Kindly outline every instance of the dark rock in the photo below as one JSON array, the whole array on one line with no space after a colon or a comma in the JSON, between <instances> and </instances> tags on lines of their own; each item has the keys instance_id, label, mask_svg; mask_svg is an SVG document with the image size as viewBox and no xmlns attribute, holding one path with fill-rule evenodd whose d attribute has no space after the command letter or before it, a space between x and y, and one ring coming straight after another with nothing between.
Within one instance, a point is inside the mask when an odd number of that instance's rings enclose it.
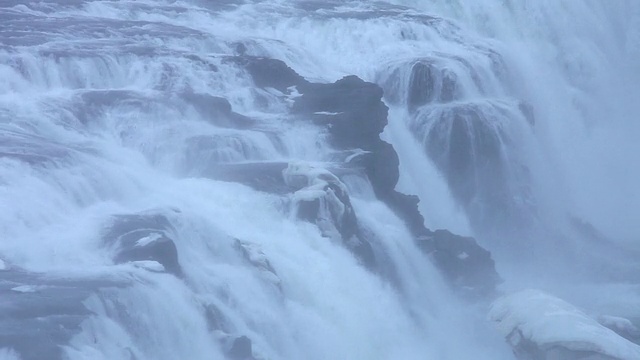
<instances>
[{"instance_id":1,"label":"dark rock","mask_svg":"<svg viewBox=\"0 0 640 360\"><path fill-rule=\"evenodd\" d=\"M232 128L248 128L254 125L255 121L245 116L232 111L231 105L227 99L206 94L200 93L186 93L182 95L183 100L189 104L205 119L209 121L216 126Z\"/></svg>"},{"instance_id":2,"label":"dark rock","mask_svg":"<svg viewBox=\"0 0 640 360\"><path fill-rule=\"evenodd\" d=\"M256 86L263 88L273 88L278 90L283 93L288 93L288 89L293 86L303 87L308 84L307 80L298 74L281 60L261 57L245 56L237 56L229 59L229 61L232 61L246 68L246 69L251 76Z\"/></svg>"},{"instance_id":3,"label":"dark rock","mask_svg":"<svg viewBox=\"0 0 640 360\"><path fill-rule=\"evenodd\" d=\"M247 336L241 335L229 335L233 332L231 322L226 318L221 310L216 306L212 304L207 304L205 307L205 315L207 322L209 331L216 333L216 341L218 341L226 356L224 357L230 360L257 360L253 352L252 341Z\"/></svg>"},{"instance_id":4,"label":"dark rock","mask_svg":"<svg viewBox=\"0 0 640 360\"><path fill-rule=\"evenodd\" d=\"M114 217L113 222L103 237L103 241L114 250L114 263L122 263L138 261L154 261L162 265L167 272L180 276L182 272L178 259L177 249L170 235L173 229L165 216L158 214L140 214L138 215L119 215Z\"/></svg>"},{"instance_id":5,"label":"dark rock","mask_svg":"<svg viewBox=\"0 0 640 360\"><path fill-rule=\"evenodd\" d=\"M383 91L378 85L366 82L355 76L348 76L331 84L306 83L298 89L303 95L296 98L292 110L296 114L310 118L317 124L326 125L333 144L339 149L347 150L356 149L364 150L361 156L356 156L350 165L362 168L369 180L377 197L388 204L405 222L423 250L432 255L437 265L456 286L474 294L486 294L491 292L500 280L489 252L478 246L473 239L454 235L447 231L430 231L424 225L424 219L418 209L419 198L394 191L399 178L399 160L393 146L381 140L380 135L387 123L388 108L382 101ZM314 169L297 169L290 164L284 175L286 186L297 191L294 195L295 214L298 218L317 224L325 236L341 238L344 244L370 269L374 269L376 261L375 251L366 235L366 231L360 227L345 187L331 172ZM438 76L441 81L437 89L432 86L433 69L425 64L415 65L413 102L416 106L426 101L450 101L454 99L456 90L456 75L442 70ZM457 157L451 166L463 166L458 172L470 172L463 167L471 164L464 151L458 154L454 152L451 157ZM288 86L300 84L295 76L289 76ZM467 151L469 139L458 140ZM463 130L454 136L463 136Z\"/></svg>"},{"instance_id":6,"label":"dark rock","mask_svg":"<svg viewBox=\"0 0 640 360\"><path fill-rule=\"evenodd\" d=\"M535 126L536 120L535 121L535 116L534 107L529 103L523 101L518 104L518 108L529 124L531 127Z\"/></svg>"},{"instance_id":7,"label":"dark rock","mask_svg":"<svg viewBox=\"0 0 640 360\"><path fill-rule=\"evenodd\" d=\"M233 360L255 360L253 353L251 340L245 336L241 336L234 339L228 352L229 358Z\"/></svg>"},{"instance_id":8,"label":"dark rock","mask_svg":"<svg viewBox=\"0 0 640 360\"><path fill-rule=\"evenodd\" d=\"M433 63L426 60L416 62L412 67L409 84L408 95L408 106L410 110L434 102L449 102L455 100L457 96L457 75L453 72L445 68L439 68Z\"/></svg>"},{"instance_id":9,"label":"dark rock","mask_svg":"<svg viewBox=\"0 0 640 360\"><path fill-rule=\"evenodd\" d=\"M233 246L241 253L244 259L256 269L258 270L262 278L268 281L270 284L275 285L280 292L282 292L281 282L280 278L259 245L236 239Z\"/></svg>"},{"instance_id":10,"label":"dark rock","mask_svg":"<svg viewBox=\"0 0 640 360\"><path fill-rule=\"evenodd\" d=\"M377 196L384 200L386 199L386 195L394 191L394 189L399 179L399 158L392 145L381 140L375 143L370 156L364 157L365 165L365 171Z\"/></svg>"},{"instance_id":11,"label":"dark rock","mask_svg":"<svg viewBox=\"0 0 640 360\"><path fill-rule=\"evenodd\" d=\"M384 198L384 200L395 213L402 219L403 219L410 232L416 237L427 235L431 233L424 225L424 218L418 208L420 200L416 195L408 195L395 191L388 192Z\"/></svg>"},{"instance_id":12,"label":"dark rock","mask_svg":"<svg viewBox=\"0 0 640 360\"><path fill-rule=\"evenodd\" d=\"M212 332L215 331L219 331L228 332L230 329L227 319L219 308L213 304L204 304L204 313L207 324L208 330Z\"/></svg>"},{"instance_id":13,"label":"dark rock","mask_svg":"<svg viewBox=\"0 0 640 360\"><path fill-rule=\"evenodd\" d=\"M316 123L327 125L334 144L341 148L360 148L364 150L370 150L380 140L379 135L387 124L388 109L382 101L382 90L379 86L364 81L355 76L348 76L331 84L310 84L301 91L303 95L295 99L292 111L301 114L311 114Z\"/></svg>"},{"instance_id":14,"label":"dark rock","mask_svg":"<svg viewBox=\"0 0 640 360\"><path fill-rule=\"evenodd\" d=\"M311 84L304 89L303 96L296 99L292 110L304 114L312 114L315 121L327 124L334 143L340 148L360 148L368 152L356 159L354 165L363 167L377 197L386 203L403 219L423 250L431 254L438 266L456 287L474 295L485 295L490 293L500 281L489 252L477 245L473 239L454 235L447 231L430 231L424 225L424 219L418 209L419 200L416 196L406 195L394 190L399 178L399 160L393 146L381 140L379 136L386 125L388 109L382 101L382 90L377 85L365 82L355 76L348 76L332 84ZM434 70L426 64L416 65L415 69L414 99L415 103L426 101L451 101L455 90L455 77L444 72L439 73L441 82L437 89L430 85ZM352 238L355 244L350 247L362 259L375 259L375 251L357 226L355 215L332 219L347 245ZM459 166L455 173L471 173L465 168L474 164L468 157L470 139L453 140L460 143L463 150L453 150L451 167ZM322 199L314 199L298 206L298 217L309 221L318 219L323 206ZM350 208L349 196L336 185L325 185L324 191L330 190L346 208ZM454 136L462 136L468 133L462 129Z\"/></svg>"},{"instance_id":15,"label":"dark rock","mask_svg":"<svg viewBox=\"0 0 640 360\"><path fill-rule=\"evenodd\" d=\"M434 96L434 84L432 72L432 67L422 62L415 63L412 68L409 89L408 104L411 109L428 103L432 101Z\"/></svg>"},{"instance_id":16,"label":"dark rock","mask_svg":"<svg viewBox=\"0 0 640 360\"><path fill-rule=\"evenodd\" d=\"M437 265L445 275L459 288L469 295L490 295L502 280L495 269L495 264L489 252L478 245L473 238L456 235L446 230L436 230L430 235L419 238L418 245L426 252L431 254Z\"/></svg>"}]
</instances>

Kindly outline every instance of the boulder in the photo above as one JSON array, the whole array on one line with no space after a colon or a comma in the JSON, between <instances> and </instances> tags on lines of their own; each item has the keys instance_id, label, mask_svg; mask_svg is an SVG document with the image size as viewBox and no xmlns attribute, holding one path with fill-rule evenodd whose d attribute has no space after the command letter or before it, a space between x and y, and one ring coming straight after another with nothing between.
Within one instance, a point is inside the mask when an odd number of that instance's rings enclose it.
<instances>
[{"instance_id":1,"label":"boulder","mask_svg":"<svg viewBox=\"0 0 640 360\"><path fill-rule=\"evenodd\" d=\"M251 340L245 336L240 336L233 339L230 343L230 347L227 354L231 360L255 360L253 353Z\"/></svg>"},{"instance_id":2,"label":"boulder","mask_svg":"<svg viewBox=\"0 0 640 360\"><path fill-rule=\"evenodd\" d=\"M294 86L302 88L308 85L308 81L298 74L281 60L263 57L257 57L244 55L227 58L227 61L231 61L245 68L252 78L256 86L263 88L273 88L283 93L288 93L290 88Z\"/></svg>"},{"instance_id":3,"label":"boulder","mask_svg":"<svg viewBox=\"0 0 640 360\"><path fill-rule=\"evenodd\" d=\"M629 360L640 359L640 347L599 323L574 306L551 295L535 290L525 290L496 300L492 305L489 316L512 347L517 359L536 360Z\"/></svg>"},{"instance_id":4,"label":"boulder","mask_svg":"<svg viewBox=\"0 0 640 360\"><path fill-rule=\"evenodd\" d=\"M131 262L137 263L142 267L155 271L164 271L181 277L182 271L178 259L177 247L171 237L173 232L172 226L164 215L158 214L133 214L114 216L112 222L103 236L104 243L112 250L113 260L116 264Z\"/></svg>"}]
</instances>

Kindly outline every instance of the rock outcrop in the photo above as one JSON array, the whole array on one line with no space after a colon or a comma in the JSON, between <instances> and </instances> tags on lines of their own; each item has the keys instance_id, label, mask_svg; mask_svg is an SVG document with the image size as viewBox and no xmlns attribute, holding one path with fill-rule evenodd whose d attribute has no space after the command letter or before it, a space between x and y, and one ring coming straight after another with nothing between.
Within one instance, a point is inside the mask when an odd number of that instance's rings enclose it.
<instances>
[{"instance_id":1,"label":"rock outcrop","mask_svg":"<svg viewBox=\"0 0 640 360\"><path fill-rule=\"evenodd\" d=\"M113 260L116 264L131 262L138 266L154 271L167 272L179 276L183 274L178 259L177 247L172 239L172 228L167 218L160 214L134 214L115 216L112 222L103 236L103 240L113 253Z\"/></svg>"},{"instance_id":2,"label":"rock outcrop","mask_svg":"<svg viewBox=\"0 0 640 360\"><path fill-rule=\"evenodd\" d=\"M399 158L392 145L382 140L380 135L387 124L388 108L382 100L383 90L378 85L364 81L356 76L347 76L333 83L322 84L306 82L282 61L262 58L252 58L244 61L257 86L275 88L283 92L295 87L300 96L294 98L292 113L303 119L309 119L316 124L326 127L332 145L338 150L359 150L359 155L350 159L349 166L359 167L368 178L377 197L385 203L404 220L422 250L429 254L453 285L467 295L486 295L492 292L500 280L489 252L481 248L472 238L457 236L447 231L431 231L424 226L424 219L417 208L420 200L417 196L403 194L395 190L399 177ZM297 211L300 218L317 223L325 234L339 233L345 244L365 263L374 258L374 252L364 236L359 236L356 217L346 191L335 176L330 173L316 174L313 180L307 176L305 184L297 186ZM433 68L427 63L415 63L412 75L412 89L411 101L416 107L430 101L451 101L456 95L457 87L455 74ZM470 163L464 159L456 159L455 163L463 167ZM266 69L275 69L273 75L265 75L260 72ZM459 157L468 156L463 150Z\"/></svg>"},{"instance_id":3,"label":"rock outcrop","mask_svg":"<svg viewBox=\"0 0 640 360\"><path fill-rule=\"evenodd\" d=\"M256 86L263 88L273 88L285 94L291 86L303 87L309 84L309 82L280 60L262 57L254 57L245 55L231 58L230 59L245 68L251 76Z\"/></svg>"},{"instance_id":4,"label":"rock outcrop","mask_svg":"<svg viewBox=\"0 0 640 360\"><path fill-rule=\"evenodd\" d=\"M291 163L283 172L284 180L291 188L296 189L291 198L293 211L298 218L316 224L321 231L322 235L335 240L339 240L366 266L372 269L375 267L375 257L372 246L362 234L358 221L345 185L333 174L325 169L312 166L306 163Z\"/></svg>"},{"instance_id":5,"label":"rock outcrop","mask_svg":"<svg viewBox=\"0 0 640 360\"><path fill-rule=\"evenodd\" d=\"M488 296L493 295L497 285L503 281L495 269L495 265L490 252L479 246L473 238L456 235L446 230L436 230L429 235L418 238L418 245L425 251L431 254L436 264L453 284L465 295L472 297Z\"/></svg>"},{"instance_id":6,"label":"rock outcrop","mask_svg":"<svg viewBox=\"0 0 640 360\"><path fill-rule=\"evenodd\" d=\"M261 278L272 284L282 293L281 283L281 279L262 250L259 245L237 239L234 241L234 248L240 252L244 259L256 269L260 273Z\"/></svg>"}]
</instances>

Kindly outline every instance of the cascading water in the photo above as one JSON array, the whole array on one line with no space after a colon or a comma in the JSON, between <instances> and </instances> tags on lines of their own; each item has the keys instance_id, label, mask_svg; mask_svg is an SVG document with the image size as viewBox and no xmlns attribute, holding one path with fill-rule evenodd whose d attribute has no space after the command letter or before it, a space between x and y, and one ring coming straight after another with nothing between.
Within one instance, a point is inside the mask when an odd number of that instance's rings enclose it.
<instances>
[{"instance_id":1,"label":"cascading water","mask_svg":"<svg viewBox=\"0 0 640 360\"><path fill-rule=\"evenodd\" d=\"M611 314L640 320L637 249L640 174L631 157L637 150L639 91L640 6L632 1L395 1L375 3L352 1L106 1L22 2L0 1L0 359L514 359L512 350L486 318L487 304L495 295L493 261L473 240L430 228L473 236L494 255L507 292L534 285L560 295L593 314ZM627 360L640 353L632 343L607 333L618 352L605 348L601 353ZM491 319L503 318L499 301Z\"/></svg>"}]
</instances>

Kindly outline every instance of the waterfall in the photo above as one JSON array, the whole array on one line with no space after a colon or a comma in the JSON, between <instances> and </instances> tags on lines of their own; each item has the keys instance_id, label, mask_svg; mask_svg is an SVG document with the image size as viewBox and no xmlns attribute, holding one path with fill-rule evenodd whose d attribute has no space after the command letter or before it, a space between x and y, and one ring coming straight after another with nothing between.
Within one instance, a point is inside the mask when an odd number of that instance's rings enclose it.
<instances>
[{"instance_id":1,"label":"waterfall","mask_svg":"<svg viewBox=\"0 0 640 360\"><path fill-rule=\"evenodd\" d=\"M253 1L213 1L185 0L25 2L14 0L0 3L0 359L505 359L516 357L487 316L490 302L503 293L535 285L591 312L638 319L638 229L640 171L633 158L638 151L640 81L640 7L634 1L421 1L395 0L382 2L283 0Z\"/></svg>"}]
</instances>

